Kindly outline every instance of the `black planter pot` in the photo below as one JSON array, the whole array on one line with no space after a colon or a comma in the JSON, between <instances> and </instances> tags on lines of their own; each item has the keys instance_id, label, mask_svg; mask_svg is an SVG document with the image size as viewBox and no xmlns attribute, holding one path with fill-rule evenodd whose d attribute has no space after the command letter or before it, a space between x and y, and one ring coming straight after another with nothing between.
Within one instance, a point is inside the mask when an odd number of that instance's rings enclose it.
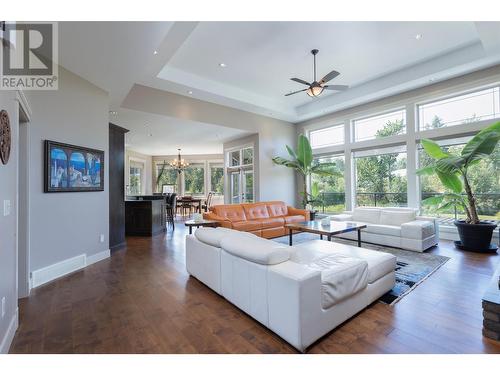
<instances>
[{"instance_id":1,"label":"black planter pot","mask_svg":"<svg viewBox=\"0 0 500 375\"><path fill-rule=\"evenodd\" d=\"M491 243L492 236L496 225L489 222L485 222L483 221L478 224L469 224L462 220L456 220L454 223L457 227L460 239L460 241L456 241L456 246L463 250L479 252L494 252L499 248Z\"/></svg>"}]
</instances>

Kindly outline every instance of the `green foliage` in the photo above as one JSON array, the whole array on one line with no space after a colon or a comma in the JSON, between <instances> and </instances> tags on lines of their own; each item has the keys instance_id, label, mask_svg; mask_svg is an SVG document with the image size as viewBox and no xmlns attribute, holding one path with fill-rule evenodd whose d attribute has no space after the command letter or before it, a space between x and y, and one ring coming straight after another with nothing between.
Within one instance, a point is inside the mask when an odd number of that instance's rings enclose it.
<instances>
[{"instance_id":1,"label":"green foliage","mask_svg":"<svg viewBox=\"0 0 500 375\"><path fill-rule=\"evenodd\" d=\"M474 136L463 148L459 154L452 154L442 148L434 142L429 140L422 140L423 147L427 155L435 160L416 172L420 175L428 175L432 170L437 175L443 186L457 195L465 191L467 199L461 205L457 199L452 200L443 198L443 200L439 206L441 210L454 206L460 206L465 210L467 217L467 222L474 224L480 223L477 211L476 198L471 186L472 166L478 166L480 161L486 159L493 154L500 139L500 121L484 129ZM433 206L433 201L424 200L423 202L430 202L429 205ZM494 174L498 174L497 170Z\"/></svg>"},{"instance_id":2,"label":"green foliage","mask_svg":"<svg viewBox=\"0 0 500 375\"><path fill-rule=\"evenodd\" d=\"M224 168L222 167L212 167L211 170L211 191L215 193L215 194L222 195L224 191Z\"/></svg>"},{"instance_id":3,"label":"green foliage","mask_svg":"<svg viewBox=\"0 0 500 375\"><path fill-rule=\"evenodd\" d=\"M272 159L275 164L281 165L293 169L303 177L304 189L301 194L304 207L309 203L309 194L307 191L307 178L312 174L326 176L341 175L336 169L335 163L330 163L327 165L313 165L313 153L308 138L303 135L299 135L297 146L297 150L294 151L290 146L286 146L287 151L291 159L286 159L282 157L275 157Z\"/></svg>"},{"instance_id":4,"label":"green foliage","mask_svg":"<svg viewBox=\"0 0 500 375\"><path fill-rule=\"evenodd\" d=\"M204 194L204 168L200 166L201 167L195 166L188 166L184 171L184 179L185 193L190 194L199 195Z\"/></svg>"},{"instance_id":5,"label":"green foliage","mask_svg":"<svg viewBox=\"0 0 500 375\"><path fill-rule=\"evenodd\" d=\"M396 172L406 170L406 158L399 154L395 153L356 158L356 163L357 189L358 193L396 193L390 196L386 194L382 194L381 198L382 200L381 204L402 204L406 202L405 196L407 189L407 184L406 173L402 174ZM377 131L376 137L379 138L400 134L404 128L404 124L402 120L396 121L388 121L383 128ZM359 199L360 206L364 204L363 200ZM371 202L371 196L367 203Z\"/></svg>"},{"instance_id":6,"label":"green foliage","mask_svg":"<svg viewBox=\"0 0 500 375\"><path fill-rule=\"evenodd\" d=\"M170 167L164 162L163 164L157 166L156 191L161 192L163 185L177 185L178 171Z\"/></svg>"}]
</instances>

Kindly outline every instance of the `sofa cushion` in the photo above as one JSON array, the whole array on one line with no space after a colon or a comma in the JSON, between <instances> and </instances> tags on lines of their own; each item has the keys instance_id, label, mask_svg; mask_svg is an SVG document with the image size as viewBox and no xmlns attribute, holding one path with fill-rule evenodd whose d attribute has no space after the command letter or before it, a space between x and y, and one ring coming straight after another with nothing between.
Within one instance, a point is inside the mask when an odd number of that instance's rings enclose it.
<instances>
[{"instance_id":1,"label":"sofa cushion","mask_svg":"<svg viewBox=\"0 0 500 375\"><path fill-rule=\"evenodd\" d=\"M384 235L399 237L401 236L401 227L399 226L390 225L378 224L373 224L369 223L368 222L367 227L364 231L377 234Z\"/></svg>"},{"instance_id":2,"label":"sofa cushion","mask_svg":"<svg viewBox=\"0 0 500 375\"><path fill-rule=\"evenodd\" d=\"M292 223L300 222L305 221L305 217L301 215L290 215L292 216L288 216L284 217L285 220L285 224Z\"/></svg>"},{"instance_id":3,"label":"sofa cushion","mask_svg":"<svg viewBox=\"0 0 500 375\"><path fill-rule=\"evenodd\" d=\"M198 229L194 232L194 236L200 241L206 244L217 247L221 247L220 243L223 237L234 236L237 238L243 239L251 237L256 237L250 233L242 232L225 228L217 228L203 227Z\"/></svg>"},{"instance_id":4,"label":"sofa cushion","mask_svg":"<svg viewBox=\"0 0 500 375\"><path fill-rule=\"evenodd\" d=\"M422 240L431 236L435 234L435 227L433 221L415 220L401 225L401 236L404 238L409 238L413 239Z\"/></svg>"},{"instance_id":5,"label":"sofa cushion","mask_svg":"<svg viewBox=\"0 0 500 375\"><path fill-rule=\"evenodd\" d=\"M402 211L390 210L382 209L380 215L380 223L387 225L393 225L400 226L401 224L409 222L415 220L416 214L414 210Z\"/></svg>"},{"instance_id":6,"label":"sofa cushion","mask_svg":"<svg viewBox=\"0 0 500 375\"><path fill-rule=\"evenodd\" d=\"M217 215L221 217L229 220L233 222L243 221L247 220L243 207L240 205L218 205L213 207L213 212Z\"/></svg>"},{"instance_id":7,"label":"sofa cushion","mask_svg":"<svg viewBox=\"0 0 500 375\"><path fill-rule=\"evenodd\" d=\"M232 224L234 229L241 231L249 232L254 231L261 230L262 228L262 224L260 221L256 220L251 220L253 221L247 221L233 222Z\"/></svg>"},{"instance_id":8,"label":"sofa cushion","mask_svg":"<svg viewBox=\"0 0 500 375\"><path fill-rule=\"evenodd\" d=\"M314 240L295 245L291 248L296 252L291 258L296 259L299 257L298 253L305 249L310 254L315 252L326 253L331 253L342 254L347 256L366 260L368 264L368 283L372 283L389 273L394 271L396 266L396 257L391 254L382 252L333 242L317 240Z\"/></svg>"},{"instance_id":9,"label":"sofa cushion","mask_svg":"<svg viewBox=\"0 0 500 375\"><path fill-rule=\"evenodd\" d=\"M329 308L339 302L353 295L367 286L368 282L368 263L364 260L347 256L342 254L331 254L317 259L306 265L321 272L322 306L325 309Z\"/></svg>"},{"instance_id":10,"label":"sofa cushion","mask_svg":"<svg viewBox=\"0 0 500 375\"><path fill-rule=\"evenodd\" d=\"M269 218L267 207L265 204L243 204L243 209L244 209L247 220L254 220L258 219Z\"/></svg>"},{"instance_id":11,"label":"sofa cushion","mask_svg":"<svg viewBox=\"0 0 500 375\"><path fill-rule=\"evenodd\" d=\"M224 250L233 255L255 263L266 265L271 265L281 263L289 260L290 255L290 251L289 247L270 240L257 237L251 239L249 238L245 239L245 241L237 240L235 237L229 236L221 239L221 246Z\"/></svg>"},{"instance_id":12,"label":"sofa cushion","mask_svg":"<svg viewBox=\"0 0 500 375\"><path fill-rule=\"evenodd\" d=\"M280 201L276 201L272 202L267 202L266 204L269 216L272 217L280 217L287 216L288 214L288 208L286 204L284 202Z\"/></svg>"},{"instance_id":13,"label":"sofa cushion","mask_svg":"<svg viewBox=\"0 0 500 375\"><path fill-rule=\"evenodd\" d=\"M381 210L377 208L359 207L354 209L352 219L351 220L377 224L380 222L380 212Z\"/></svg>"},{"instance_id":14,"label":"sofa cushion","mask_svg":"<svg viewBox=\"0 0 500 375\"><path fill-rule=\"evenodd\" d=\"M262 219L258 220L260 221L262 225L262 229L267 229L272 228L283 227L286 219L278 217L274 217L272 218Z\"/></svg>"}]
</instances>

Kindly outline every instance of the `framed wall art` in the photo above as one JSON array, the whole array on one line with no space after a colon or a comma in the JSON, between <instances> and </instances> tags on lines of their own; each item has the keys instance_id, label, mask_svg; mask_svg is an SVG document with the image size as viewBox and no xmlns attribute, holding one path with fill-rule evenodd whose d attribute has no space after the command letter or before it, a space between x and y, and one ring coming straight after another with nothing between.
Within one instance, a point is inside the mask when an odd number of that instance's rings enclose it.
<instances>
[{"instance_id":1,"label":"framed wall art","mask_svg":"<svg viewBox=\"0 0 500 375\"><path fill-rule=\"evenodd\" d=\"M45 141L44 190L46 193L59 192L79 192L104 191L104 151L47 140Z\"/></svg>"}]
</instances>

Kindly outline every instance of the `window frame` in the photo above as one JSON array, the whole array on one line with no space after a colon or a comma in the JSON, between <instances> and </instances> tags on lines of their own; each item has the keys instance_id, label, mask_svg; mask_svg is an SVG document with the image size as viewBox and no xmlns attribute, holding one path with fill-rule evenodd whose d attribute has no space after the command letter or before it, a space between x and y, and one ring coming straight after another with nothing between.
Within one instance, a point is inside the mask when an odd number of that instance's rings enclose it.
<instances>
[{"instance_id":1,"label":"window frame","mask_svg":"<svg viewBox=\"0 0 500 375\"><path fill-rule=\"evenodd\" d=\"M313 150L317 150L324 149L330 147L341 146L345 144L346 143L345 130L345 124L342 122L337 124L324 126L317 128L308 130L308 131L307 135L310 143ZM342 141L337 143L331 143L315 147L313 146L311 136L312 138L312 133L325 131L334 128L341 128L342 132Z\"/></svg>"},{"instance_id":2,"label":"window frame","mask_svg":"<svg viewBox=\"0 0 500 375\"><path fill-rule=\"evenodd\" d=\"M350 119L351 127L351 139L353 144L358 143L371 141L378 140L384 140L391 139L395 137L399 137L404 136L408 134L408 116L406 107L394 107L390 109L378 112L374 112L370 114ZM356 139L356 122L366 120L372 118L380 117L399 112L403 113L404 119L404 131L400 134L396 134L379 138L373 137L370 138Z\"/></svg>"},{"instance_id":3,"label":"window frame","mask_svg":"<svg viewBox=\"0 0 500 375\"><path fill-rule=\"evenodd\" d=\"M426 105L459 97L483 91L490 89L499 88L499 103L500 101L500 81L498 82L492 83L485 85L476 86L468 89L450 92L444 95L440 95L432 97L431 99L415 101L414 105L415 107L415 131L418 133L433 132L431 131L460 127L468 124L466 123L458 124L435 129L420 129L420 107ZM493 121L500 120L500 115L492 119L482 120L478 121L473 124Z\"/></svg>"}]
</instances>

